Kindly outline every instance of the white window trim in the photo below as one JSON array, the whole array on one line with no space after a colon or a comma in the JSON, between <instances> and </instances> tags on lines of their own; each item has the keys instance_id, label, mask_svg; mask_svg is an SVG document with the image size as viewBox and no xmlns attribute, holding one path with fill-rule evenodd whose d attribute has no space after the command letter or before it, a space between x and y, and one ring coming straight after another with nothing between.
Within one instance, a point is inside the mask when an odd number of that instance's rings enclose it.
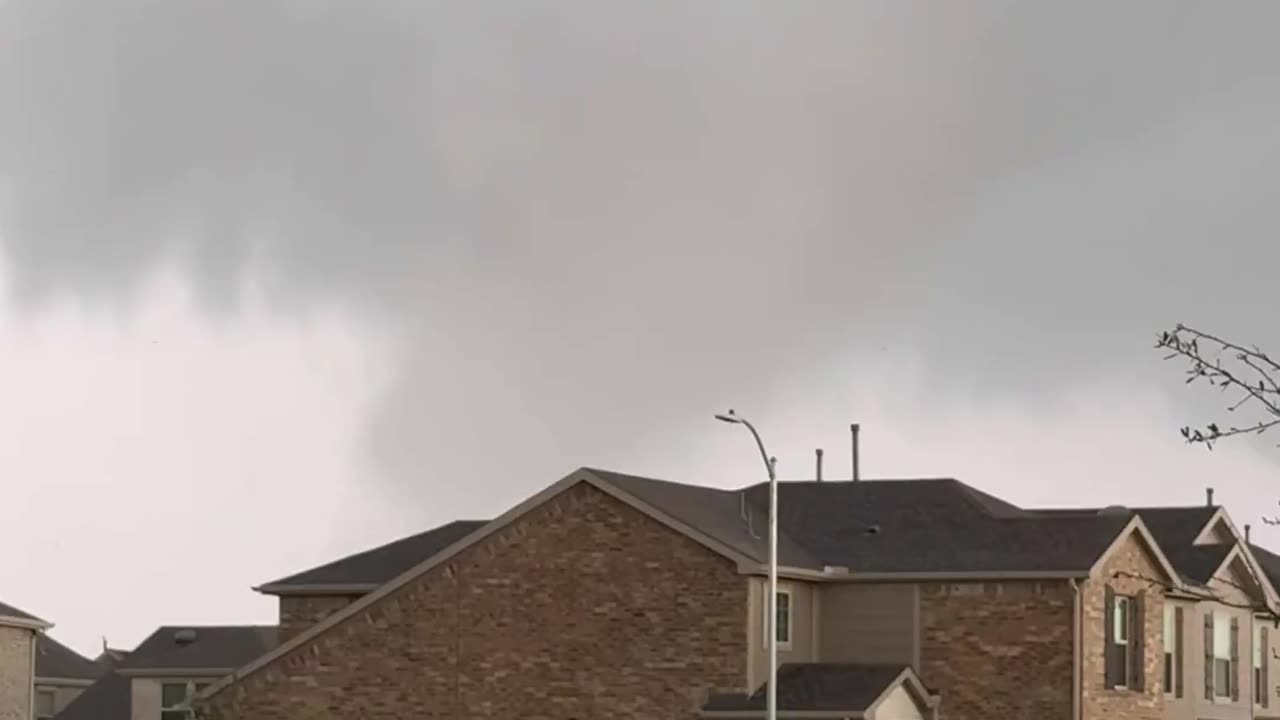
<instances>
[{"instance_id":1,"label":"white window trim","mask_svg":"<svg viewBox=\"0 0 1280 720\"><path fill-rule=\"evenodd\" d=\"M786 595L788 608L787 619L787 641L779 642L777 647L780 651L792 649L795 625L794 621L795 609L794 595L790 587L780 584L776 587L778 595ZM770 628L769 615L770 605L768 595L768 585L767 580L763 585L762 595L764 599L762 614L762 631L763 647L767 649L771 640L769 632Z\"/></svg>"}]
</instances>

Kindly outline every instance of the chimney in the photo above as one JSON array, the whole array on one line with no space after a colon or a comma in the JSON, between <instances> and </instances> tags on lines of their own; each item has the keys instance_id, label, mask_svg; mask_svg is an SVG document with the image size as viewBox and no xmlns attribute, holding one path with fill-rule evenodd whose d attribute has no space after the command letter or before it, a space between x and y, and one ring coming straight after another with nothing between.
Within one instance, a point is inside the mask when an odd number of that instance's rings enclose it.
<instances>
[{"instance_id":1,"label":"chimney","mask_svg":"<svg viewBox=\"0 0 1280 720\"><path fill-rule=\"evenodd\" d=\"M1251 525L1249 524L1245 524L1244 527L1246 544L1250 543L1250 539Z\"/></svg>"},{"instance_id":2,"label":"chimney","mask_svg":"<svg viewBox=\"0 0 1280 720\"><path fill-rule=\"evenodd\" d=\"M850 425L851 435L851 471L852 481L857 481L860 479L859 468L859 432L860 428L859 424L855 423Z\"/></svg>"},{"instance_id":3,"label":"chimney","mask_svg":"<svg viewBox=\"0 0 1280 720\"><path fill-rule=\"evenodd\" d=\"M1206 489L1206 506L1213 506L1213 498L1214 490L1211 486Z\"/></svg>"},{"instance_id":4,"label":"chimney","mask_svg":"<svg viewBox=\"0 0 1280 720\"><path fill-rule=\"evenodd\" d=\"M823 478L823 456L824 452L822 448L816 448L816 482L822 482Z\"/></svg>"}]
</instances>

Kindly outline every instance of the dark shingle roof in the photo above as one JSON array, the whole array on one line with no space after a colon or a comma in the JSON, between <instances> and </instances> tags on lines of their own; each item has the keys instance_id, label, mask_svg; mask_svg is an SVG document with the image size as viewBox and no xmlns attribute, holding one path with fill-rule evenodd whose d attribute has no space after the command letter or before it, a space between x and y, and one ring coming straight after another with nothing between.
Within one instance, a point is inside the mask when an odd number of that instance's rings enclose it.
<instances>
[{"instance_id":1,"label":"dark shingle roof","mask_svg":"<svg viewBox=\"0 0 1280 720\"><path fill-rule=\"evenodd\" d=\"M1225 543L1201 545L1168 545L1160 544L1170 562L1186 580L1202 585L1207 584L1235 545Z\"/></svg>"},{"instance_id":2,"label":"dark shingle roof","mask_svg":"<svg viewBox=\"0 0 1280 720\"><path fill-rule=\"evenodd\" d=\"M11 605L0 602L0 617L6 617L15 618L21 620L28 620L43 623L44 621L39 618Z\"/></svg>"},{"instance_id":3,"label":"dark shingle roof","mask_svg":"<svg viewBox=\"0 0 1280 720\"><path fill-rule=\"evenodd\" d=\"M56 716L56 720L131 720L131 686L130 679L113 672L101 678L79 695Z\"/></svg>"},{"instance_id":4,"label":"dark shingle roof","mask_svg":"<svg viewBox=\"0 0 1280 720\"><path fill-rule=\"evenodd\" d=\"M743 554L760 562L767 562L767 499L763 508L749 502L742 491L690 485L595 469L589 471L652 506ZM780 529L778 545L780 563L797 567L818 567L819 563L808 551L789 536L785 529Z\"/></svg>"},{"instance_id":5,"label":"dark shingle roof","mask_svg":"<svg viewBox=\"0 0 1280 720\"><path fill-rule=\"evenodd\" d=\"M1251 543L1249 547L1258 563L1273 585L1280 589L1280 556L1260 546Z\"/></svg>"},{"instance_id":6,"label":"dark shingle roof","mask_svg":"<svg viewBox=\"0 0 1280 720\"><path fill-rule=\"evenodd\" d=\"M267 592L287 592L289 586L328 585L380 585L398 576L419 563L438 553L485 524L488 521L455 521L436 528L411 536L264 584L262 588Z\"/></svg>"},{"instance_id":7,"label":"dark shingle roof","mask_svg":"<svg viewBox=\"0 0 1280 720\"><path fill-rule=\"evenodd\" d=\"M41 634L37 642L37 649L35 675L40 678L52 678L90 680L100 677L103 673L102 668L93 661L86 658L46 634Z\"/></svg>"},{"instance_id":8,"label":"dark shingle roof","mask_svg":"<svg viewBox=\"0 0 1280 720\"><path fill-rule=\"evenodd\" d=\"M838 711L861 712L869 708L906 669L906 665L871 665L824 663L788 663L780 666L778 672L778 709L793 711ZM713 695L702 710L710 712L764 710L768 683L766 683L751 695Z\"/></svg>"},{"instance_id":9,"label":"dark shingle roof","mask_svg":"<svg viewBox=\"0 0 1280 720\"><path fill-rule=\"evenodd\" d=\"M1183 507L1137 508L1135 510L1164 550L1178 546L1190 546L1209 520L1220 509L1215 506L1193 506Z\"/></svg>"},{"instance_id":10,"label":"dark shingle roof","mask_svg":"<svg viewBox=\"0 0 1280 720\"><path fill-rule=\"evenodd\" d=\"M278 642L276 626L161 626L148 637L117 666L119 670L142 669L232 669L243 665L274 648ZM193 633L194 639L184 642L179 639L181 631Z\"/></svg>"}]
</instances>

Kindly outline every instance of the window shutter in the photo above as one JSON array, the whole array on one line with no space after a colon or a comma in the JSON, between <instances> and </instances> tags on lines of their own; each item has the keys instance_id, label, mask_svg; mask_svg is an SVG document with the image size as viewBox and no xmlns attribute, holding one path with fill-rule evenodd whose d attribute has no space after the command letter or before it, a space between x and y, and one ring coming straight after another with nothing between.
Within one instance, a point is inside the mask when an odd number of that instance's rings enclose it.
<instances>
[{"instance_id":1,"label":"window shutter","mask_svg":"<svg viewBox=\"0 0 1280 720\"><path fill-rule=\"evenodd\" d=\"M1184 646L1183 633L1183 620L1184 616L1182 607L1175 607L1175 655L1174 682L1176 690L1175 695L1179 698L1183 697L1184 693L1183 662L1183 650Z\"/></svg>"},{"instance_id":2,"label":"window shutter","mask_svg":"<svg viewBox=\"0 0 1280 720\"><path fill-rule=\"evenodd\" d=\"M1260 650L1261 659L1260 685L1259 692L1261 707L1269 707L1269 696L1271 692L1269 678L1269 657L1271 653L1268 638L1268 629L1264 624L1260 628ZM1259 622L1256 618L1254 622Z\"/></svg>"},{"instance_id":3,"label":"window shutter","mask_svg":"<svg viewBox=\"0 0 1280 720\"><path fill-rule=\"evenodd\" d=\"M1230 624L1230 693L1233 701L1239 701L1239 672L1240 670L1238 658L1239 642L1239 625L1238 618L1232 616Z\"/></svg>"},{"instance_id":4,"label":"window shutter","mask_svg":"<svg viewBox=\"0 0 1280 720\"><path fill-rule=\"evenodd\" d=\"M1130 603L1129 646L1128 659L1130 670L1128 687L1137 691L1144 691L1145 671L1144 655L1145 643L1144 607L1146 594L1146 590L1138 592Z\"/></svg>"},{"instance_id":5,"label":"window shutter","mask_svg":"<svg viewBox=\"0 0 1280 720\"><path fill-rule=\"evenodd\" d=\"M1108 584L1105 588L1104 631L1104 686L1109 689L1115 687L1119 684L1117 680L1118 674L1115 667L1116 663L1114 628L1115 596L1113 588Z\"/></svg>"},{"instance_id":6,"label":"window shutter","mask_svg":"<svg viewBox=\"0 0 1280 720\"><path fill-rule=\"evenodd\" d=\"M1204 682L1205 700L1212 702L1214 698L1214 621L1212 612L1205 611L1204 616L1204 642L1203 646L1204 662Z\"/></svg>"}]
</instances>

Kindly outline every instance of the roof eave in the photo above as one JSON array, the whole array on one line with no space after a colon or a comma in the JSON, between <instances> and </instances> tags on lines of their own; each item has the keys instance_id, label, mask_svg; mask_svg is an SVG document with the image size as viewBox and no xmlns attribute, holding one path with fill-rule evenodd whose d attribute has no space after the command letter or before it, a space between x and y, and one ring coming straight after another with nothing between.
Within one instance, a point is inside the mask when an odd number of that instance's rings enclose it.
<instances>
[{"instance_id":1,"label":"roof eave","mask_svg":"<svg viewBox=\"0 0 1280 720\"><path fill-rule=\"evenodd\" d=\"M790 710L779 708L776 715L780 718L809 719L860 719L865 717L865 712L861 710ZM700 717L707 718L722 718L726 719L739 718L762 718L766 716L766 709L748 709L744 710L700 710Z\"/></svg>"},{"instance_id":2,"label":"roof eave","mask_svg":"<svg viewBox=\"0 0 1280 720\"><path fill-rule=\"evenodd\" d=\"M118 675L129 677L157 676L170 677L221 677L234 672L235 667L193 667L187 668L142 667L138 668L119 668L115 670Z\"/></svg>"},{"instance_id":3,"label":"roof eave","mask_svg":"<svg viewBox=\"0 0 1280 720\"><path fill-rule=\"evenodd\" d=\"M281 596L351 595L355 596L362 595L377 589L380 585L376 583L329 583L297 584L273 582L251 588L261 594Z\"/></svg>"},{"instance_id":4,"label":"roof eave","mask_svg":"<svg viewBox=\"0 0 1280 720\"><path fill-rule=\"evenodd\" d=\"M74 687L87 687L95 683L97 679L74 678L54 676L43 676L37 675L34 679L34 684L39 685L69 686Z\"/></svg>"},{"instance_id":5,"label":"roof eave","mask_svg":"<svg viewBox=\"0 0 1280 720\"><path fill-rule=\"evenodd\" d=\"M34 630L38 631L47 630L53 627L53 623L34 617L25 618L13 616L6 616L0 615L0 626L8 626Z\"/></svg>"},{"instance_id":6,"label":"roof eave","mask_svg":"<svg viewBox=\"0 0 1280 720\"><path fill-rule=\"evenodd\" d=\"M987 580L991 581L1008 580L1062 580L1087 578L1091 572L1089 568L1047 570L1012 570L898 571L866 572L817 570L793 567L779 567L778 574L782 578L820 582L920 582L956 580L971 581ZM750 574L768 574L768 565L760 564L739 569Z\"/></svg>"}]
</instances>

